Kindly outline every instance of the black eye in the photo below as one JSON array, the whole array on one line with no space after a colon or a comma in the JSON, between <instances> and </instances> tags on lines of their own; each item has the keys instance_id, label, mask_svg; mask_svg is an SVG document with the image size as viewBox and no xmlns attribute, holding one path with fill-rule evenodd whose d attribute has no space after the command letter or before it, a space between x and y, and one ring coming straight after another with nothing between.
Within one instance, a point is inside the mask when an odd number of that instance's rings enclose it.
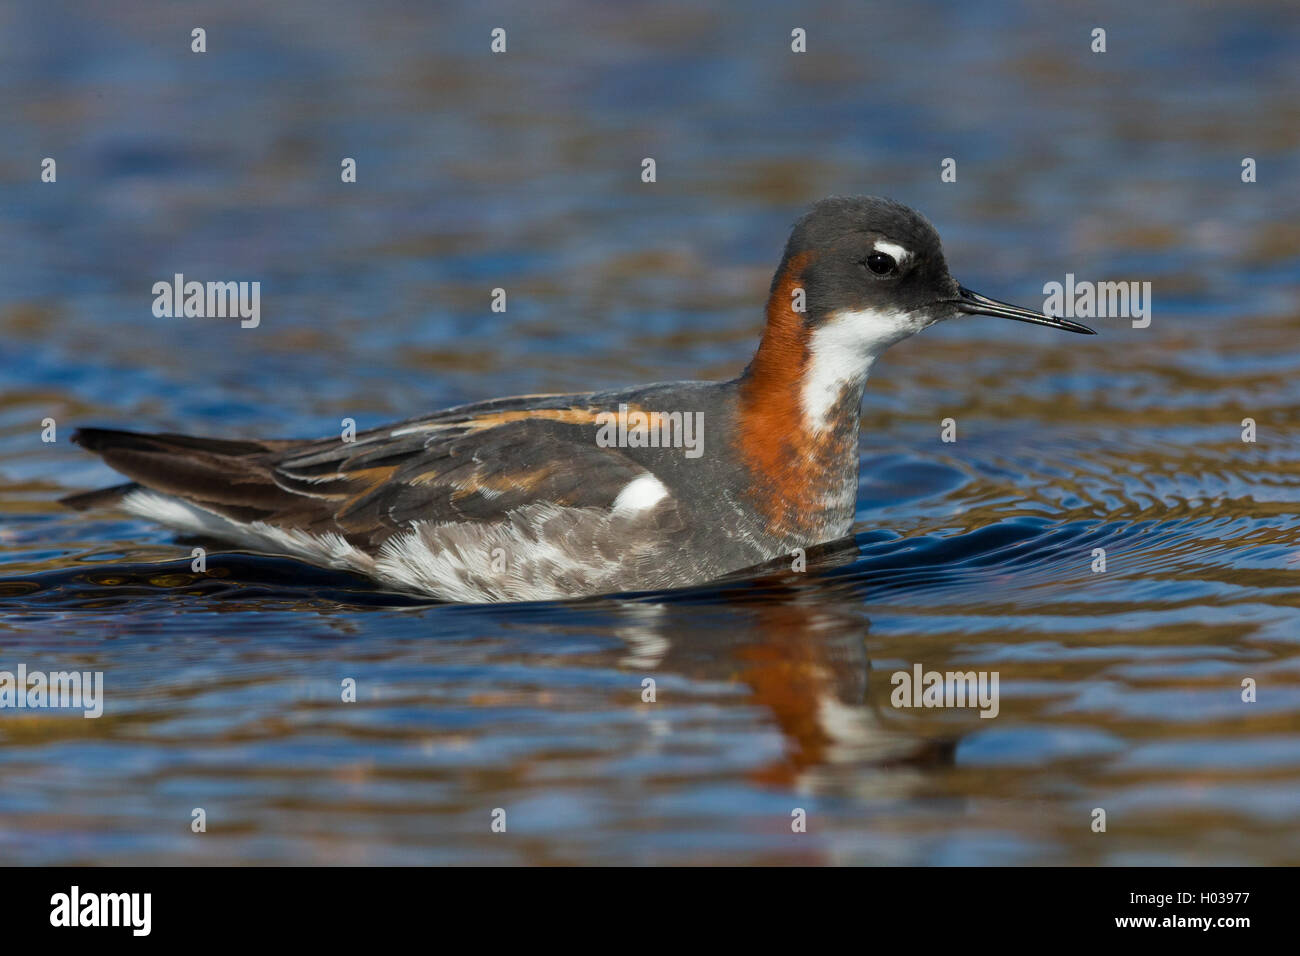
<instances>
[{"instance_id":1,"label":"black eye","mask_svg":"<svg viewBox=\"0 0 1300 956\"><path fill-rule=\"evenodd\" d=\"M882 276L887 275L895 271L897 266L895 259L891 255L877 251L875 251L868 255L865 261L868 268L874 273Z\"/></svg>"}]
</instances>

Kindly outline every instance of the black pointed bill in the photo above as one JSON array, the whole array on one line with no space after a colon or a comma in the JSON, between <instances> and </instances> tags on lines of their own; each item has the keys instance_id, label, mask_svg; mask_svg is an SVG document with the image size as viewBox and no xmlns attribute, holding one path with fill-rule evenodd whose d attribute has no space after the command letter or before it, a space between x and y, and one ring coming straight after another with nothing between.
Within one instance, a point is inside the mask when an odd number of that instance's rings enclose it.
<instances>
[{"instance_id":1,"label":"black pointed bill","mask_svg":"<svg viewBox=\"0 0 1300 956\"><path fill-rule=\"evenodd\" d=\"M968 314L994 316L1047 326L1081 334L1097 334L1094 330L1081 324L1062 318L1051 317L1044 314L989 298L959 286L959 296L955 304L960 311Z\"/></svg>"}]
</instances>

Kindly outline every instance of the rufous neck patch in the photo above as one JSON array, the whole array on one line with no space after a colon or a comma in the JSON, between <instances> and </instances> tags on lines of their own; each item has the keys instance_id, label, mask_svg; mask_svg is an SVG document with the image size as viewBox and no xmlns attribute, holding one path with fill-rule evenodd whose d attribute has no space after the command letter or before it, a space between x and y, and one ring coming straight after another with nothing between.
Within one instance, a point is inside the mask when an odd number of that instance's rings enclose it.
<instances>
[{"instance_id":1,"label":"rufous neck patch","mask_svg":"<svg viewBox=\"0 0 1300 956\"><path fill-rule=\"evenodd\" d=\"M794 311L795 292L802 288L803 276L812 259L807 253L791 257L773 288L768 301L766 325L759 349L740 383L737 440L739 454L754 478L749 496L770 521L774 534L814 533L824 519L823 509L832 483L843 481L844 455L852 455L855 469L857 429L830 428L816 433L807 430L800 396L810 360L810 340L805 313Z\"/></svg>"}]
</instances>

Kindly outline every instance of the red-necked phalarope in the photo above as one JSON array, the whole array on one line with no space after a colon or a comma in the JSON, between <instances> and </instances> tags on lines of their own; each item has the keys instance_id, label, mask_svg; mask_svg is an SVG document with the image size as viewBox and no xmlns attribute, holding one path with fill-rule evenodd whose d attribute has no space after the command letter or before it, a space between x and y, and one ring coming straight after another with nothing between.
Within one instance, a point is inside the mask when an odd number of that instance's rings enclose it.
<instances>
[{"instance_id":1,"label":"red-necked phalarope","mask_svg":"<svg viewBox=\"0 0 1300 956\"><path fill-rule=\"evenodd\" d=\"M965 314L993 315L1089 334L1087 327L993 300L964 289L949 275L937 233L921 214L881 198L832 198L819 203L796 224L771 285L762 340L751 364L732 382L668 382L607 392L513 397L474 403L358 434L351 440L228 440L83 428L73 439L133 481L129 484L65 499L73 506L116 505L179 530L367 575L386 586L464 603L553 599L696 584L848 534L854 518L858 476L859 406L871 364L887 347L939 321Z\"/></svg>"}]
</instances>

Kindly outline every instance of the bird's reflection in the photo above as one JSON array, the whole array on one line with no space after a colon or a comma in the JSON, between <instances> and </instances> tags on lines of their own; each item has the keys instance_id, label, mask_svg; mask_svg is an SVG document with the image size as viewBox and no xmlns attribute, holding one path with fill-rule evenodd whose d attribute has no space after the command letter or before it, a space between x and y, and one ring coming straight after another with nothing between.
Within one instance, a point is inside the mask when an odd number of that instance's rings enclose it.
<instances>
[{"instance_id":1,"label":"bird's reflection","mask_svg":"<svg viewBox=\"0 0 1300 956\"><path fill-rule=\"evenodd\" d=\"M923 782L926 768L951 764L957 737L920 736L883 701L883 708L869 698L868 619L861 593L846 593L829 599L824 590L772 579L738 585L727 601L696 605L645 602L618 631L628 648L621 664L654 675L679 675L695 681L723 681L743 686L753 701L775 724L783 738L782 756L751 772L756 782L808 792L883 796L912 791Z\"/></svg>"},{"instance_id":2,"label":"bird's reflection","mask_svg":"<svg viewBox=\"0 0 1300 956\"><path fill-rule=\"evenodd\" d=\"M869 693L869 620L862 586L817 573L852 559L855 550L842 554L809 554L808 574L766 573L687 592L589 604L624 644L619 665L655 678L675 676L700 684L715 682L743 689L750 702L781 734L781 754L749 771L755 782L805 792L883 797L912 793L926 782L926 770L951 763L957 737L924 733L888 705L888 684L877 688L878 701ZM0 601L74 604L80 608L130 606L134 609L168 602L182 588L192 603L201 592L207 609L238 611L252 601L280 598L306 609L318 602L337 607L340 600L358 609L371 603L424 615L431 607L414 599L367 590L363 583L274 558L246 555L223 555L216 574L192 575L186 563L53 571L29 582L17 579L0 582ZM518 607L475 609L468 621L501 620L530 619ZM352 616L330 615L337 628L351 627ZM567 634L573 621L544 624ZM543 605L533 613L554 614Z\"/></svg>"}]
</instances>

